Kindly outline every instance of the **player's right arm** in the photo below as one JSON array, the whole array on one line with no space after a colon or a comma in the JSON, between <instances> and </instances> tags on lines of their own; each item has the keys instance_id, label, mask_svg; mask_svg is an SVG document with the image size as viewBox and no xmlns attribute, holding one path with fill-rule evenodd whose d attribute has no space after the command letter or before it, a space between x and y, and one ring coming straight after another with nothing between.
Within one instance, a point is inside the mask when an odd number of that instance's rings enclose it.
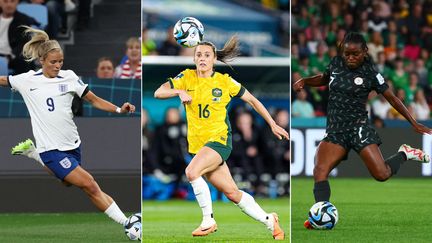
<instances>
[{"instance_id":1,"label":"player's right arm","mask_svg":"<svg viewBox=\"0 0 432 243\"><path fill-rule=\"evenodd\" d=\"M5 86L3 87L8 86L9 86L7 76L0 76L0 86Z\"/></svg>"},{"instance_id":2,"label":"player's right arm","mask_svg":"<svg viewBox=\"0 0 432 243\"><path fill-rule=\"evenodd\" d=\"M324 75L325 74L319 74L317 75L305 78L302 78L296 81L293 85L293 89L297 92L304 88L305 85L315 87L317 87L325 85L329 83L329 77Z\"/></svg>"},{"instance_id":3,"label":"player's right arm","mask_svg":"<svg viewBox=\"0 0 432 243\"><path fill-rule=\"evenodd\" d=\"M183 104L190 104L192 101L192 97L184 90L179 89L175 89L171 88L170 84L171 83L167 82L163 84L155 91L154 96L155 98L160 99L165 99L174 97L178 96Z\"/></svg>"}]
</instances>

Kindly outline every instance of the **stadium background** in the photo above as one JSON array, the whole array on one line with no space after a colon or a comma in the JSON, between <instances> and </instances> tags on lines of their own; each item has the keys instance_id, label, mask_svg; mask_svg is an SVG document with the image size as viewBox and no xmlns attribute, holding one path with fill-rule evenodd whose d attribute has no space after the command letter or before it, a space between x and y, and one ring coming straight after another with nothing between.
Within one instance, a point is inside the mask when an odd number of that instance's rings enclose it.
<instances>
[{"instance_id":1,"label":"stadium background","mask_svg":"<svg viewBox=\"0 0 432 243\"><path fill-rule=\"evenodd\" d=\"M141 104L141 80L111 78L107 79L97 79L96 74L97 60L102 56L110 56L116 66L125 57L126 41L130 36L140 37L140 2L131 0L125 1L96 0L90 1L86 23L80 22L77 4L75 11L68 12L66 16L68 25L63 34L57 37L64 50L65 59L63 69L71 69L86 82L95 94L118 105L129 101L139 108ZM32 136L30 120L24 103L19 93L12 92L7 88L2 88L0 92L0 122L3 129L0 141L1 147L0 156L2 160L0 164L0 192L3 196L0 205L0 213L22 212L35 212L39 213L56 212L60 213L71 212L98 212L94 206L80 189L65 187L49 174L36 162L24 157L10 155L10 148L20 141ZM141 207L140 200L140 154L136 152L140 150L140 136L137 132L140 128L140 110L135 114L129 116L110 114L93 109L89 104L83 104L78 100L74 110L76 114L75 120L82 140L82 164L98 181L102 189L114 198L119 206L126 212L139 212ZM125 17L131 21L126 25L117 20ZM5 237L10 233L6 227L2 233ZM106 222L111 223L107 217ZM82 5L87 1L81 1Z\"/></svg>"},{"instance_id":2,"label":"stadium background","mask_svg":"<svg viewBox=\"0 0 432 243\"><path fill-rule=\"evenodd\" d=\"M431 168L430 164L422 164L408 162L402 165L397 175L384 183L374 182L363 162L354 151L349 154L348 160L344 161L332 172L329 180L332 191L331 200L339 210L339 222L334 232L324 233L319 232L309 233L303 227L303 223L307 216L307 212L314 202L313 195L313 171L315 151L318 144L325 135L327 88L308 88L300 94L292 93L292 118L291 122L292 154L291 174L292 178L292 242L314 241L331 242L408 242L414 239L426 243L430 233L416 237L425 219L422 215L427 208L429 193L432 188L430 184ZM293 83L300 78L314 75L323 72L330 60L337 52L337 45L348 31L359 31L366 39L370 54L376 63L376 68L386 79L392 89L420 122L431 127L430 113L431 101L431 47L430 42L432 22L429 1L330 1L313 0L308 2L292 1L292 77ZM426 153L432 154L431 135L422 135L415 133L408 123L383 100L372 93L369 98L368 107L370 117L383 142L380 148L385 159L396 152L401 144L405 143L423 149ZM412 210L403 210L408 204Z\"/></svg>"},{"instance_id":3,"label":"stadium background","mask_svg":"<svg viewBox=\"0 0 432 243\"><path fill-rule=\"evenodd\" d=\"M216 71L229 74L243 85L261 101L272 114L282 111L281 115L286 121L285 127L288 128L289 104L289 26L288 1L279 1L279 5L266 6L256 1L147 1L142 1L143 11L143 106L144 112L143 137L143 225L144 241L171 239L175 236L177 240L189 237L190 233L185 221L188 217L189 228L199 221L199 208L195 201L192 190L184 176L184 169L191 158L187 151L184 109L177 98L165 100L154 100L153 92L170 77L174 77L186 68L195 68L192 61L193 49L182 48L173 40L171 27L182 17L193 16L200 20L205 28L204 39L214 42L219 49L232 35L237 34L241 44L242 55L232 63L232 69L225 65L216 65ZM261 140L275 141L265 128L264 122L257 113L252 113L253 124L245 129L252 129L253 135L251 141L245 141L241 131L236 126L236 117L245 113L248 117L251 109L238 99L233 99L229 112L233 133L237 140L233 145L234 149L228 164L239 187L250 192L259 198L273 198L262 202L263 209L275 210L282 216L284 229L288 229L289 202L286 198L289 194L289 142L277 143L273 148L265 150ZM222 222L230 217L217 210L232 207L225 197L212 188L212 199L220 201L214 207ZM178 218L181 222L173 233L161 232L161 228L173 228L172 217L173 210L185 211ZM245 217L236 217L235 221L246 222L255 230L256 223ZM249 147L259 152L252 156L245 156ZM279 161L268 160L267 154L275 154ZM258 227L258 240L266 232ZM247 239L245 232L238 232L241 239ZM234 208L234 215L242 214ZM221 232L222 240L227 232ZM234 153L244 155L236 158Z\"/></svg>"}]
</instances>

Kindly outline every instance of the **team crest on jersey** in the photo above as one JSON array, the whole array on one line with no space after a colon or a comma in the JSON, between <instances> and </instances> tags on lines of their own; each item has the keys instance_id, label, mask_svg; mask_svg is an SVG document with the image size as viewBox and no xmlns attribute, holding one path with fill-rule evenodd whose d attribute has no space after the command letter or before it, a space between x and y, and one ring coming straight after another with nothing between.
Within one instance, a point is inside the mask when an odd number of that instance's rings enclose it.
<instances>
[{"instance_id":1,"label":"team crest on jersey","mask_svg":"<svg viewBox=\"0 0 432 243\"><path fill-rule=\"evenodd\" d=\"M357 77L354 79L354 83L357 85L362 85L363 83L363 79L361 77Z\"/></svg>"},{"instance_id":2,"label":"team crest on jersey","mask_svg":"<svg viewBox=\"0 0 432 243\"><path fill-rule=\"evenodd\" d=\"M59 91L63 93L67 92L68 90L68 85L66 84L59 84Z\"/></svg>"},{"instance_id":3,"label":"team crest on jersey","mask_svg":"<svg viewBox=\"0 0 432 243\"><path fill-rule=\"evenodd\" d=\"M66 169L70 168L72 164L70 160L69 160L67 157L63 159L59 162L62 167Z\"/></svg>"},{"instance_id":4,"label":"team crest on jersey","mask_svg":"<svg viewBox=\"0 0 432 243\"><path fill-rule=\"evenodd\" d=\"M222 90L218 88L214 88L213 90L212 88L212 95L215 97L221 97L222 95Z\"/></svg>"}]
</instances>

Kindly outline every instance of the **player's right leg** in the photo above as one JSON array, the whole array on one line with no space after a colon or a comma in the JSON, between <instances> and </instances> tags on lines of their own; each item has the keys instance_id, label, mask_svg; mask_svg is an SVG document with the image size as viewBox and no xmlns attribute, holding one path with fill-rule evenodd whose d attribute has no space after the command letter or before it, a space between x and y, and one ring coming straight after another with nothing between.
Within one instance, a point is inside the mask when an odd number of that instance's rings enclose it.
<instances>
[{"instance_id":1,"label":"player's right leg","mask_svg":"<svg viewBox=\"0 0 432 243\"><path fill-rule=\"evenodd\" d=\"M206 174L208 181L217 188L217 189L225 194L225 196L237 205L244 213L267 226L268 229L272 232L274 239L280 240L284 238L284 232L281 228L279 224L279 219L277 213L267 213L259 206L251 195L243 191L239 190L233 179L226 163L224 163L217 168L217 169Z\"/></svg>"},{"instance_id":2,"label":"player's right leg","mask_svg":"<svg viewBox=\"0 0 432 243\"><path fill-rule=\"evenodd\" d=\"M317 149L315 158L314 177L315 182L313 191L315 200L315 202L326 201L330 201L331 189L328 180L328 176L333 168L335 168L346 156L348 152L344 147L338 144L333 143L326 141L321 141ZM312 229L309 220L305 220L304 226L309 229ZM332 138L326 137L330 140Z\"/></svg>"},{"instance_id":3,"label":"player's right leg","mask_svg":"<svg viewBox=\"0 0 432 243\"><path fill-rule=\"evenodd\" d=\"M221 162L223 161L220 154L213 149L205 146L200 149L200 150L194 157L185 170L186 176L191 184L197 201L202 210L203 218L201 223L199 227L192 232L192 236L205 236L216 231L217 229L217 225L215 220L213 216L212 203L210 192L208 185L202 177L205 174L216 169Z\"/></svg>"},{"instance_id":4,"label":"player's right leg","mask_svg":"<svg viewBox=\"0 0 432 243\"><path fill-rule=\"evenodd\" d=\"M117 223L124 225L127 219L123 212L122 212L113 199L102 191L97 183L91 175L85 170L81 166L77 166L77 167L64 177L64 181L68 183L76 186L80 188L88 195L90 199L93 203L98 209L106 214Z\"/></svg>"}]
</instances>

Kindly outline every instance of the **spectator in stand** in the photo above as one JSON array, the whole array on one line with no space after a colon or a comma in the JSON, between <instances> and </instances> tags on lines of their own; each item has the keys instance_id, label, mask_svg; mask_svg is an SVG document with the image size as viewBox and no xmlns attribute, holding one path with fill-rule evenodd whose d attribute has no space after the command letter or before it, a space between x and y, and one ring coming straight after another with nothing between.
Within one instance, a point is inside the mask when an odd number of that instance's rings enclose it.
<instances>
[{"instance_id":1,"label":"spectator in stand","mask_svg":"<svg viewBox=\"0 0 432 243\"><path fill-rule=\"evenodd\" d=\"M262 189L263 183L260 179L260 176L265 172L261 154L259 153L258 146L259 133L255 132L257 128L253 121L253 117L251 112L243 110L241 110L235 119L235 125L232 136L232 146L237 149L233 149L227 162L230 167L238 169L235 170L241 171L242 178L251 182L253 187L251 189L258 193L263 193Z\"/></svg>"},{"instance_id":2,"label":"spectator in stand","mask_svg":"<svg viewBox=\"0 0 432 243\"><path fill-rule=\"evenodd\" d=\"M327 52L328 48L325 42L321 40L318 44L316 53L311 55L310 60L310 67L312 68L312 72L315 73L321 73L325 71L326 65L330 60L329 54Z\"/></svg>"},{"instance_id":3,"label":"spectator in stand","mask_svg":"<svg viewBox=\"0 0 432 243\"><path fill-rule=\"evenodd\" d=\"M409 79L409 77L407 73L405 72L404 67L404 63L402 59L398 58L395 61L395 68L389 74L389 79L392 80L394 85L395 89L402 89L408 87Z\"/></svg>"},{"instance_id":4,"label":"spectator in stand","mask_svg":"<svg viewBox=\"0 0 432 243\"><path fill-rule=\"evenodd\" d=\"M103 57L99 58L97 66L96 73L97 78L102 79L110 79L114 78L114 66L113 62L110 58L106 57Z\"/></svg>"},{"instance_id":5,"label":"spectator in stand","mask_svg":"<svg viewBox=\"0 0 432 243\"><path fill-rule=\"evenodd\" d=\"M372 58L374 62L377 62L378 58L378 53L384 51L383 40L380 32L374 31L371 37L371 39L369 43L367 44L368 46L368 52L369 54Z\"/></svg>"},{"instance_id":6,"label":"spectator in stand","mask_svg":"<svg viewBox=\"0 0 432 243\"><path fill-rule=\"evenodd\" d=\"M179 110L176 108L167 108L165 115L165 119L164 123L156 128L154 135L157 139L153 139L147 160L150 165L149 167L153 169L152 174L158 180L157 184L159 189L156 194L152 195L154 198L161 200L166 200L171 197L177 188L186 167L185 155L187 154L186 129L186 125L181 119ZM156 185L156 180L154 182Z\"/></svg>"},{"instance_id":7,"label":"spectator in stand","mask_svg":"<svg viewBox=\"0 0 432 243\"><path fill-rule=\"evenodd\" d=\"M407 103L410 104L414 101L414 98L415 94L419 88L418 84L419 80L419 75L415 72L411 72L409 75L409 85L404 89L405 93L405 98Z\"/></svg>"},{"instance_id":8,"label":"spectator in stand","mask_svg":"<svg viewBox=\"0 0 432 243\"><path fill-rule=\"evenodd\" d=\"M396 92L396 97L405 105L408 110L410 114L414 114L412 105L407 102L406 99L406 95L404 89L398 89ZM404 116L403 116L393 107L391 107L388 114L388 118L391 119L406 120Z\"/></svg>"},{"instance_id":9,"label":"spectator in stand","mask_svg":"<svg viewBox=\"0 0 432 243\"><path fill-rule=\"evenodd\" d=\"M141 79L141 43L139 39L135 37L130 37L126 43L127 50L126 51L127 60L122 64L116 67L115 74L114 76L117 78L124 79Z\"/></svg>"},{"instance_id":10,"label":"spectator in stand","mask_svg":"<svg viewBox=\"0 0 432 243\"><path fill-rule=\"evenodd\" d=\"M391 107L391 106L387 101L384 96L380 95L378 95L376 99L373 100L371 106L373 115L380 118L381 119L387 119L388 113Z\"/></svg>"},{"instance_id":11,"label":"spectator in stand","mask_svg":"<svg viewBox=\"0 0 432 243\"><path fill-rule=\"evenodd\" d=\"M297 93L297 98L292 104L292 115L293 117L306 118L311 118L315 117L314 111L313 107L311 103L307 101L307 92L304 90L302 90Z\"/></svg>"},{"instance_id":12,"label":"spectator in stand","mask_svg":"<svg viewBox=\"0 0 432 243\"><path fill-rule=\"evenodd\" d=\"M180 46L175 40L172 33L173 33L173 27L171 27L167 30L166 34L166 38L164 42L162 44L157 50L157 51L159 54L160 55L171 56L175 56L179 55L181 48Z\"/></svg>"},{"instance_id":13,"label":"spectator in stand","mask_svg":"<svg viewBox=\"0 0 432 243\"><path fill-rule=\"evenodd\" d=\"M30 38L24 34L24 28L19 26L25 25L28 26L37 26L41 25L37 21L30 17L17 11L18 0L0 0L0 56L6 57L8 60L8 68L12 70L12 74L23 73L36 68L34 62L26 62L21 54L24 45Z\"/></svg>"},{"instance_id":14,"label":"spectator in stand","mask_svg":"<svg viewBox=\"0 0 432 243\"><path fill-rule=\"evenodd\" d=\"M414 114L417 120L426 120L430 118L430 110L429 106L426 101L426 99L424 93L422 89L417 89L416 93L415 93L413 105Z\"/></svg>"},{"instance_id":15,"label":"spectator in stand","mask_svg":"<svg viewBox=\"0 0 432 243\"><path fill-rule=\"evenodd\" d=\"M78 12L77 25L76 29L79 31L89 28L90 22L90 14L91 4L92 0L78 0Z\"/></svg>"},{"instance_id":16,"label":"spectator in stand","mask_svg":"<svg viewBox=\"0 0 432 243\"><path fill-rule=\"evenodd\" d=\"M418 85L422 88L427 88L428 84L428 79L427 81L428 75L428 71L425 66L425 63L423 59L417 59L414 64L414 69L418 75Z\"/></svg>"},{"instance_id":17,"label":"spectator in stand","mask_svg":"<svg viewBox=\"0 0 432 243\"><path fill-rule=\"evenodd\" d=\"M419 45L417 40L417 36L413 34L410 34L408 38L407 44L405 45L404 50L404 57L410 59L408 60L414 61L419 58L421 49L420 45Z\"/></svg>"},{"instance_id":18,"label":"spectator in stand","mask_svg":"<svg viewBox=\"0 0 432 243\"><path fill-rule=\"evenodd\" d=\"M259 139L259 150L265 164L265 170L271 177L271 179L267 185L270 197L274 197L275 192L271 192L274 184L276 182L279 189L276 195L289 195L289 176L290 154L290 141L288 140L281 141L275 138L270 128L263 126L260 132ZM289 114L287 110L283 109L278 109L275 111L274 118L275 122L285 129L289 129ZM281 187L284 190L280 191ZM263 182L264 178L262 178Z\"/></svg>"},{"instance_id":19,"label":"spectator in stand","mask_svg":"<svg viewBox=\"0 0 432 243\"><path fill-rule=\"evenodd\" d=\"M65 6L65 0L27 0L27 2L34 4L39 4L44 5L47 7L48 15L48 26L46 27L46 31L49 36L54 39L57 38L62 22L62 19L66 17Z\"/></svg>"},{"instance_id":20,"label":"spectator in stand","mask_svg":"<svg viewBox=\"0 0 432 243\"><path fill-rule=\"evenodd\" d=\"M153 55L157 55L156 48L156 44L153 40L149 39L148 34L148 30L147 28L143 28L142 31L142 37L141 35L142 41L142 56Z\"/></svg>"}]
</instances>

